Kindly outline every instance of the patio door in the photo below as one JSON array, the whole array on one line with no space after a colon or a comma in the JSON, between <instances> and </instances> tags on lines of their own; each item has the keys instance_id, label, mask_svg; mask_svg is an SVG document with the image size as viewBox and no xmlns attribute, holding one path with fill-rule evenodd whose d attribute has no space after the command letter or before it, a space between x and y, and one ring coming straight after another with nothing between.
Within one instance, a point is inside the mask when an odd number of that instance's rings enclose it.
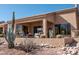
<instances>
[{"instance_id":1,"label":"patio door","mask_svg":"<svg viewBox=\"0 0 79 59\"><path fill-rule=\"evenodd\" d=\"M43 26L35 26L33 30L33 34L43 32L42 27Z\"/></svg>"},{"instance_id":2,"label":"patio door","mask_svg":"<svg viewBox=\"0 0 79 59\"><path fill-rule=\"evenodd\" d=\"M58 25L55 25L55 35L61 34L60 33L60 24L56 24Z\"/></svg>"},{"instance_id":3,"label":"patio door","mask_svg":"<svg viewBox=\"0 0 79 59\"><path fill-rule=\"evenodd\" d=\"M3 34L3 28L0 28L0 34Z\"/></svg>"},{"instance_id":4,"label":"patio door","mask_svg":"<svg viewBox=\"0 0 79 59\"><path fill-rule=\"evenodd\" d=\"M55 35L61 34L62 35L70 35L71 33L71 28L70 24L56 24L55 27Z\"/></svg>"},{"instance_id":5,"label":"patio door","mask_svg":"<svg viewBox=\"0 0 79 59\"><path fill-rule=\"evenodd\" d=\"M24 37L25 36L27 36L28 32L28 27L27 26L23 26Z\"/></svg>"}]
</instances>

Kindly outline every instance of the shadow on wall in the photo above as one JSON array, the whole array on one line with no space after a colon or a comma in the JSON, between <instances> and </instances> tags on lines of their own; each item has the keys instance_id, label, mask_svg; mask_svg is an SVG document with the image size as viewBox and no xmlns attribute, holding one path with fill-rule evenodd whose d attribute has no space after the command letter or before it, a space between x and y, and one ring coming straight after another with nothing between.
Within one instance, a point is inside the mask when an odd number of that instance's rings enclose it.
<instances>
[{"instance_id":1,"label":"shadow on wall","mask_svg":"<svg viewBox=\"0 0 79 59\"><path fill-rule=\"evenodd\" d=\"M65 24L69 23L71 27L71 29L73 29L74 31L75 27L73 26L74 24L72 26L72 23L67 21L66 19L59 15L56 15L56 24ZM73 21L72 18L71 20Z\"/></svg>"}]
</instances>

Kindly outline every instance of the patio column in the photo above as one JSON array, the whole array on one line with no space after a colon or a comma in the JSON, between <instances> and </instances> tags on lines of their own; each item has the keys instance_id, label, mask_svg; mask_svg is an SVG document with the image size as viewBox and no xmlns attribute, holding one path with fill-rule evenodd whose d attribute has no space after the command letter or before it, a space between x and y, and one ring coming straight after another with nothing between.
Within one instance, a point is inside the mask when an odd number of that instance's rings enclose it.
<instances>
[{"instance_id":1,"label":"patio column","mask_svg":"<svg viewBox=\"0 0 79 59\"><path fill-rule=\"evenodd\" d=\"M5 30L4 26L3 25L3 34Z\"/></svg>"},{"instance_id":2,"label":"patio column","mask_svg":"<svg viewBox=\"0 0 79 59\"><path fill-rule=\"evenodd\" d=\"M30 23L28 26L28 32L31 33L32 33L32 27Z\"/></svg>"},{"instance_id":3,"label":"patio column","mask_svg":"<svg viewBox=\"0 0 79 59\"><path fill-rule=\"evenodd\" d=\"M46 38L47 36L47 20L45 19L43 19L43 33L45 36Z\"/></svg>"},{"instance_id":4,"label":"patio column","mask_svg":"<svg viewBox=\"0 0 79 59\"><path fill-rule=\"evenodd\" d=\"M14 26L14 33L16 33L16 23Z\"/></svg>"}]
</instances>

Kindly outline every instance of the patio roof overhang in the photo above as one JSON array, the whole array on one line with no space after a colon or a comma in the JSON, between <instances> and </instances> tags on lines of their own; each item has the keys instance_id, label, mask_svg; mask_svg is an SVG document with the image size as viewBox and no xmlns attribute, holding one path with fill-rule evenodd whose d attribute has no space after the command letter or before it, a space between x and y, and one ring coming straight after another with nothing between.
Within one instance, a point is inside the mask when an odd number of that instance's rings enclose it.
<instances>
[{"instance_id":1,"label":"patio roof overhang","mask_svg":"<svg viewBox=\"0 0 79 59\"><path fill-rule=\"evenodd\" d=\"M1 28L5 27L3 26L6 25L6 23L2 23L1 25L0 23L0 28Z\"/></svg>"},{"instance_id":2,"label":"patio roof overhang","mask_svg":"<svg viewBox=\"0 0 79 59\"><path fill-rule=\"evenodd\" d=\"M47 14L40 15L28 17L19 19L16 19L15 22L17 24L28 23L40 21L43 21L43 19L46 19L48 20L46 21L53 22L53 20L49 20L47 19L49 16L53 16L55 14L53 13L49 13ZM10 21L9 21L10 23L12 22Z\"/></svg>"},{"instance_id":3,"label":"patio roof overhang","mask_svg":"<svg viewBox=\"0 0 79 59\"><path fill-rule=\"evenodd\" d=\"M29 23L40 21L42 21L42 19L30 19L32 20L27 20L17 21L14 23L18 24Z\"/></svg>"}]
</instances>

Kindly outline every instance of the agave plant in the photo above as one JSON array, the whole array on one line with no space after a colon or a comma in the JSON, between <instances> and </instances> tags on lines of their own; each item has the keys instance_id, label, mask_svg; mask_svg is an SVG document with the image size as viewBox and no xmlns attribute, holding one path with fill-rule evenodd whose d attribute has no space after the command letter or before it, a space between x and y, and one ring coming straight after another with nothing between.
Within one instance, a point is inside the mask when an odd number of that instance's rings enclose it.
<instances>
[{"instance_id":1,"label":"agave plant","mask_svg":"<svg viewBox=\"0 0 79 59\"><path fill-rule=\"evenodd\" d=\"M15 13L13 11L13 16L12 23L8 23L6 34L5 37L6 35L5 39L6 39L8 43L8 47L10 48L14 48L14 44L15 36L14 30L15 20Z\"/></svg>"}]
</instances>

